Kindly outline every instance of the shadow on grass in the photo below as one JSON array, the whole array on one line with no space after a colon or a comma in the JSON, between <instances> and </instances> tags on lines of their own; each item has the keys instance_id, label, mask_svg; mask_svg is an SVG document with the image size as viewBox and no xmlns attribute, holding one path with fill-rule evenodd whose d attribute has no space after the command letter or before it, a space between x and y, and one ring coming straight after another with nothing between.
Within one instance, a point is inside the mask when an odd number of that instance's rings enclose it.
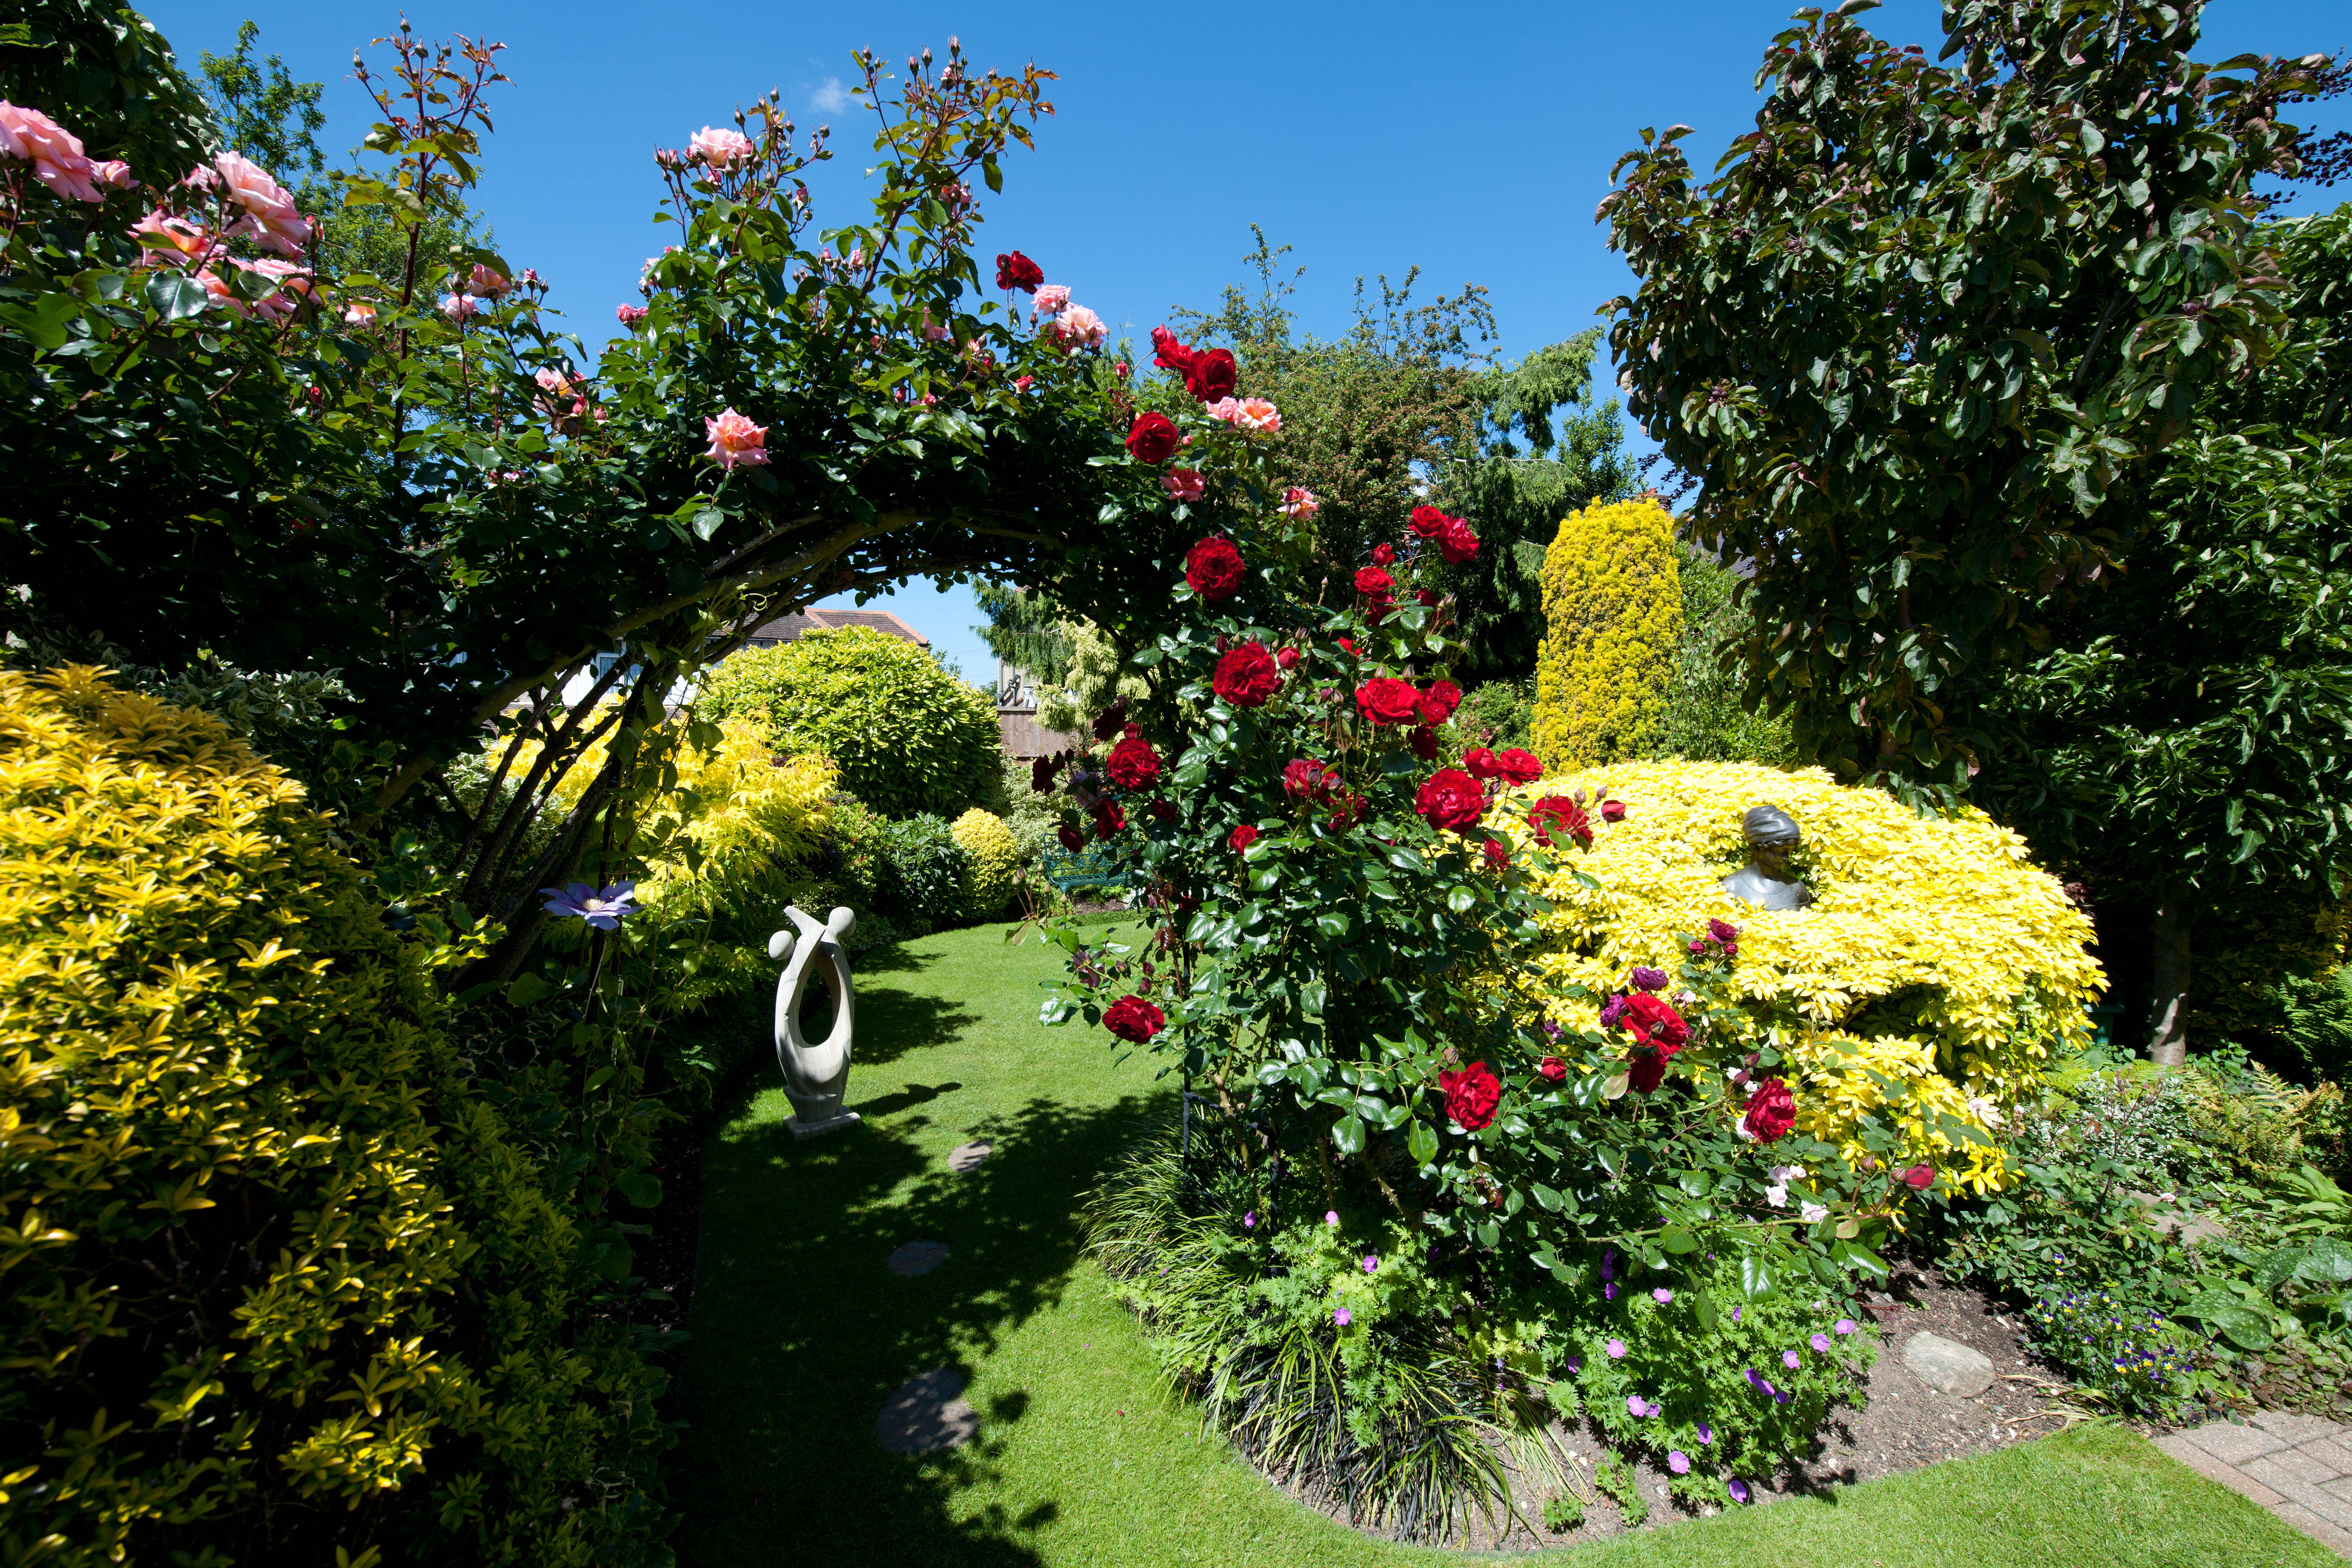
<instances>
[{"instance_id":1,"label":"shadow on grass","mask_svg":"<svg viewBox=\"0 0 2352 1568\"><path fill-rule=\"evenodd\" d=\"M864 1129L798 1145L779 1121L737 1121L710 1142L705 1156L702 1255L682 1393L689 1426L674 1470L675 1500L686 1510L681 1558L698 1568L782 1563L947 1563L1003 1568L1041 1563L1033 1537L1059 1512L1050 1499L1015 1517L964 1500L994 1474L1006 1434L1029 1413L1025 1390L1000 1391L986 1407L980 1441L950 1453L911 1458L883 1452L875 1429L886 1396L901 1383L937 1365L975 1368L1010 1330L1059 1300L1082 1247L1077 1197L1151 1109L1147 1096L1079 1111L1038 1097L982 1125L996 1152L978 1170L958 1176L914 1142L930 1121L919 1106L961 1085L944 1084L877 1100ZM942 1037L900 1031L950 1026L953 1010L877 989L877 1011L888 1002L895 1054ZM893 1248L919 1237L947 1243L950 1258L930 1274L902 1279L885 1266Z\"/></svg>"}]
</instances>

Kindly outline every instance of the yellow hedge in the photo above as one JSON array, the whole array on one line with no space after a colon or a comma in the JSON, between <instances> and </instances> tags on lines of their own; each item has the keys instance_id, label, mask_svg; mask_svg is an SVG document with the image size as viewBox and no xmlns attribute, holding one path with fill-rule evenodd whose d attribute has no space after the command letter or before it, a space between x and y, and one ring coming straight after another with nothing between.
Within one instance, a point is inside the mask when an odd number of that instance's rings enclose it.
<instances>
[{"instance_id":1,"label":"yellow hedge","mask_svg":"<svg viewBox=\"0 0 2352 1568\"><path fill-rule=\"evenodd\" d=\"M950 827L950 836L966 853L968 862L966 911L970 918L987 921L1001 913L1013 895L1022 865L1021 847L1003 819L976 806L958 818Z\"/></svg>"},{"instance_id":2,"label":"yellow hedge","mask_svg":"<svg viewBox=\"0 0 2352 1568\"><path fill-rule=\"evenodd\" d=\"M655 1447L655 1373L568 1316L577 1237L436 1027L433 989L285 773L257 759L215 720L113 689L92 669L0 676L0 1423L11 1436L0 1495L0 1562L52 1563L376 1561L604 1562L595 1478L628 1472L613 1436L625 1428Z\"/></svg>"},{"instance_id":3,"label":"yellow hedge","mask_svg":"<svg viewBox=\"0 0 2352 1568\"><path fill-rule=\"evenodd\" d=\"M1531 747L1552 768L1591 765L1637 754L1654 741L1664 721L1682 626L1681 596L1671 514L1653 498L1591 505L1563 521L1545 557L1540 579L1547 634L1538 650Z\"/></svg>"},{"instance_id":4,"label":"yellow hedge","mask_svg":"<svg viewBox=\"0 0 2352 1568\"><path fill-rule=\"evenodd\" d=\"M2023 839L1975 811L1924 819L1885 793L1840 785L1819 768L1786 773L1752 763L1626 763L1546 780L1499 803L1495 825L1524 843L1527 802L1544 794L1582 792L1626 804L1623 822L1600 823L1591 854L1568 856L1538 889L1553 905L1527 977L1553 1019L1573 1028L1593 1027L1599 998L1643 963L1673 970L1685 942L1713 916L1741 928L1735 978L1750 1043L1769 1042L1798 1063L1797 1100L1804 1126L1860 1153L1854 1130L1866 1112L1904 1130L1906 1157L1942 1165L1980 1190L1998 1182L2000 1160L1985 1135L2033 1085L2041 1062L2089 1043L2087 1007L2103 991L2105 975L2085 949L2092 929L2053 879L2032 865ZM1804 845L1797 865L1817 898L1809 910L1760 911L1724 893L1717 881L1747 861L1740 818L1755 804L1777 805L1799 823ZM1569 868L1582 869L1599 887L1577 882Z\"/></svg>"}]
</instances>

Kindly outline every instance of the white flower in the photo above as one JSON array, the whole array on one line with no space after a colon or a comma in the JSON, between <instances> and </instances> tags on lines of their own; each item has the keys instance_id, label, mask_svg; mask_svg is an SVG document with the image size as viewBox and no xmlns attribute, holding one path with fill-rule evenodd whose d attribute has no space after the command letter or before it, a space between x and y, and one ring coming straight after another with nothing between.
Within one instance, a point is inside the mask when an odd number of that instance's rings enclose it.
<instances>
[{"instance_id":1,"label":"white flower","mask_svg":"<svg viewBox=\"0 0 2352 1568\"><path fill-rule=\"evenodd\" d=\"M1773 1184L1784 1186L1792 1180L1803 1177L1806 1173L1802 1167L1791 1165L1771 1167L1768 1179Z\"/></svg>"},{"instance_id":2,"label":"white flower","mask_svg":"<svg viewBox=\"0 0 2352 1568\"><path fill-rule=\"evenodd\" d=\"M1787 1188L1785 1184L1772 1184L1766 1187L1766 1196L1769 1203L1776 1208L1785 1207L1787 1201Z\"/></svg>"},{"instance_id":3,"label":"white flower","mask_svg":"<svg viewBox=\"0 0 2352 1568\"><path fill-rule=\"evenodd\" d=\"M1990 1099L1980 1096L1973 1096L1968 1100L1968 1109L1979 1121L1990 1127L1999 1127L2004 1124L2003 1115L1999 1107Z\"/></svg>"},{"instance_id":4,"label":"white flower","mask_svg":"<svg viewBox=\"0 0 2352 1568\"><path fill-rule=\"evenodd\" d=\"M1810 1202L1802 1202L1800 1206L1801 1217L1808 1224L1816 1223L1826 1217L1829 1212L1824 1205Z\"/></svg>"}]
</instances>

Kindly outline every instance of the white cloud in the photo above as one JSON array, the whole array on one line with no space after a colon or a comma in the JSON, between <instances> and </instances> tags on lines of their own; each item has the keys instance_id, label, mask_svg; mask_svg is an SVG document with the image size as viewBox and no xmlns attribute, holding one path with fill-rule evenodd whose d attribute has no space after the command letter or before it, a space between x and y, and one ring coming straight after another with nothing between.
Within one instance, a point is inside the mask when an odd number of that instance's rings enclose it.
<instances>
[{"instance_id":1,"label":"white cloud","mask_svg":"<svg viewBox=\"0 0 2352 1568\"><path fill-rule=\"evenodd\" d=\"M841 112L851 107L852 100L848 89L838 78L828 77L812 96L812 104L816 110L825 112Z\"/></svg>"}]
</instances>

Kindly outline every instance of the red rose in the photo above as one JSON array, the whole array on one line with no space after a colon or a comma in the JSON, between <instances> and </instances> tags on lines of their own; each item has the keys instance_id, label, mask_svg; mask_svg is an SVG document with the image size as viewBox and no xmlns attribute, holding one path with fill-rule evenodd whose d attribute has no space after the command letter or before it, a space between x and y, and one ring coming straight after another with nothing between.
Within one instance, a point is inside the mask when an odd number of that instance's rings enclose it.
<instances>
[{"instance_id":1,"label":"red rose","mask_svg":"<svg viewBox=\"0 0 2352 1568\"><path fill-rule=\"evenodd\" d=\"M1103 1014L1103 1026L1116 1036L1134 1043L1145 1043L1165 1027L1164 1015L1157 1006L1136 996L1129 995L1111 1005Z\"/></svg>"},{"instance_id":2,"label":"red rose","mask_svg":"<svg viewBox=\"0 0 2352 1568\"><path fill-rule=\"evenodd\" d=\"M1244 824L1235 827L1229 836L1228 842L1230 847L1237 854L1244 853L1259 836L1258 830L1253 825Z\"/></svg>"},{"instance_id":3,"label":"red rose","mask_svg":"<svg viewBox=\"0 0 2352 1568\"><path fill-rule=\"evenodd\" d=\"M1349 638L1343 637L1339 639L1339 647L1351 657L1360 657L1360 653L1356 644Z\"/></svg>"},{"instance_id":4,"label":"red rose","mask_svg":"<svg viewBox=\"0 0 2352 1568\"><path fill-rule=\"evenodd\" d=\"M1213 403L1234 395L1236 383L1236 363L1229 351L1221 348L1195 352L1186 373L1187 388L1202 403Z\"/></svg>"},{"instance_id":5,"label":"red rose","mask_svg":"<svg viewBox=\"0 0 2352 1568\"><path fill-rule=\"evenodd\" d=\"M1181 447L1181 435L1173 422L1162 414L1152 411L1138 414L1125 440L1125 447L1136 459L1145 464L1156 466L1167 462Z\"/></svg>"},{"instance_id":6,"label":"red rose","mask_svg":"<svg viewBox=\"0 0 2352 1568\"><path fill-rule=\"evenodd\" d=\"M1055 756L1043 756L1033 761L1032 776L1033 793L1051 793L1054 788L1060 761Z\"/></svg>"},{"instance_id":7,"label":"red rose","mask_svg":"<svg viewBox=\"0 0 2352 1568\"><path fill-rule=\"evenodd\" d=\"M1449 563L1463 563L1474 558L1479 546L1479 541L1464 519L1447 517L1437 538L1441 556Z\"/></svg>"},{"instance_id":8,"label":"red rose","mask_svg":"<svg viewBox=\"0 0 2352 1568\"><path fill-rule=\"evenodd\" d=\"M1557 1056L1546 1056L1537 1069L1544 1079L1556 1083L1564 1080L1568 1071L1565 1063Z\"/></svg>"},{"instance_id":9,"label":"red rose","mask_svg":"<svg viewBox=\"0 0 2352 1568\"><path fill-rule=\"evenodd\" d=\"M1486 864L1489 869L1499 870L1507 866L1509 856L1508 848L1498 840L1489 838L1486 841L1483 850Z\"/></svg>"},{"instance_id":10,"label":"red rose","mask_svg":"<svg viewBox=\"0 0 2352 1568\"><path fill-rule=\"evenodd\" d=\"M1421 696L1417 709L1423 724L1433 726L1444 723L1457 710L1463 695L1460 688L1448 679L1441 678L1433 681Z\"/></svg>"},{"instance_id":11,"label":"red rose","mask_svg":"<svg viewBox=\"0 0 2352 1568\"><path fill-rule=\"evenodd\" d=\"M1360 685L1356 693L1357 705L1363 717L1375 725L1410 723L1417 717L1419 694L1409 682L1391 678L1374 678Z\"/></svg>"},{"instance_id":12,"label":"red rose","mask_svg":"<svg viewBox=\"0 0 2352 1568\"><path fill-rule=\"evenodd\" d=\"M1154 347L1154 363L1160 367L1176 372L1181 376L1188 375L1195 356L1195 352L1181 342L1168 328L1163 325L1154 328L1150 335Z\"/></svg>"},{"instance_id":13,"label":"red rose","mask_svg":"<svg viewBox=\"0 0 2352 1568\"><path fill-rule=\"evenodd\" d=\"M1327 827L1331 831L1339 831L1349 826L1361 816L1366 802L1363 795L1350 792L1341 796L1336 796L1338 807L1327 821Z\"/></svg>"},{"instance_id":14,"label":"red rose","mask_svg":"<svg viewBox=\"0 0 2352 1568\"><path fill-rule=\"evenodd\" d=\"M1793 1098L1787 1083L1773 1078L1761 1083L1751 1097L1742 1124L1748 1132L1760 1142L1769 1143L1785 1135L1793 1126L1795 1119Z\"/></svg>"},{"instance_id":15,"label":"red rose","mask_svg":"<svg viewBox=\"0 0 2352 1568\"><path fill-rule=\"evenodd\" d=\"M1385 599L1393 590L1393 581L1389 574L1376 566L1360 568L1354 574L1355 590L1359 595Z\"/></svg>"},{"instance_id":16,"label":"red rose","mask_svg":"<svg viewBox=\"0 0 2352 1568\"><path fill-rule=\"evenodd\" d=\"M1375 565L1385 566L1392 563L1395 558L1395 552L1392 546L1385 542L1376 546L1372 552L1371 558Z\"/></svg>"},{"instance_id":17,"label":"red rose","mask_svg":"<svg viewBox=\"0 0 2352 1568\"><path fill-rule=\"evenodd\" d=\"M1107 741L1123 732L1126 724L1127 704L1125 699L1119 699L1109 707L1099 713L1091 721L1091 731L1097 741Z\"/></svg>"},{"instance_id":18,"label":"red rose","mask_svg":"<svg viewBox=\"0 0 2352 1568\"><path fill-rule=\"evenodd\" d=\"M1637 1055L1628 1068L1629 1086L1643 1095L1654 1094L1663 1082L1667 1068L1669 1053L1656 1052Z\"/></svg>"},{"instance_id":19,"label":"red rose","mask_svg":"<svg viewBox=\"0 0 2352 1568\"><path fill-rule=\"evenodd\" d=\"M1219 699L1236 707L1252 708L1263 705L1276 690L1280 679L1274 659L1262 643L1253 640L1238 644L1221 658L1213 675L1213 689Z\"/></svg>"},{"instance_id":20,"label":"red rose","mask_svg":"<svg viewBox=\"0 0 2352 1568\"><path fill-rule=\"evenodd\" d=\"M1232 596L1242 586L1246 567L1236 547L1227 538L1213 537L1198 541L1186 556L1186 579L1192 589L1204 600L1214 601Z\"/></svg>"},{"instance_id":21,"label":"red rose","mask_svg":"<svg viewBox=\"0 0 2352 1568\"><path fill-rule=\"evenodd\" d=\"M1487 780L1502 776L1495 752L1488 749L1481 747L1469 750L1464 756L1464 766L1475 779Z\"/></svg>"},{"instance_id":22,"label":"red rose","mask_svg":"<svg viewBox=\"0 0 2352 1568\"><path fill-rule=\"evenodd\" d=\"M1671 1056L1687 1043L1689 1033L1687 1024L1672 1005L1653 993L1638 992L1627 998L1621 1026L1629 1029L1637 1044L1654 1047L1662 1055Z\"/></svg>"},{"instance_id":23,"label":"red rose","mask_svg":"<svg viewBox=\"0 0 2352 1568\"><path fill-rule=\"evenodd\" d=\"M1110 752L1105 769L1113 782L1127 789L1140 790L1149 787L1159 779L1161 770L1161 759L1147 740L1131 735L1118 742Z\"/></svg>"},{"instance_id":24,"label":"red rose","mask_svg":"<svg viewBox=\"0 0 2352 1568\"><path fill-rule=\"evenodd\" d=\"M1446 515L1433 506L1416 506L1411 514L1410 524L1414 533L1424 540L1434 539L1440 534Z\"/></svg>"},{"instance_id":25,"label":"red rose","mask_svg":"<svg viewBox=\"0 0 2352 1568\"><path fill-rule=\"evenodd\" d=\"M1283 773L1283 787L1287 794L1303 798L1317 798L1326 794L1338 782L1337 773L1318 759L1295 759L1286 764Z\"/></svg>"},{"instance_id":26,"label":"red rose","mask_svg":"<svg viewBox=\"0 0 2352 1568\"><path fill-rule=\"evenodd\" d=\"M1605 800L1600 804L1599 812L1604 821L1612 823L1619 822L1624 819L1627 808L1623 803L1614 800Z\"/></svg>"},{"instance_id":27,"label":"red rose","mask_svg":"<svg viewBox=\"0 0 2352 1568\"><path fill-rule=\"evenodd\" d=\"M1475 1131L1490 1125L1496 1118L1502 1091L1501 1083L1482 1060L1458 1072L1440 1072L1439 1082L1449 1115L1465 1130Z\"/></svg>"},{"instance_id":28,"label":"red rose","mask_svg":"<svg viewBox=\"0 0 2352 1568\"><path fill-rule=\"evenodd\" d=\"M1434 761L1441 753L1440 738L1435 731L1423 725L1414 728L1409 734L1409 745L1414 755L1422 761Z\"/></svg>"},{"instance_id":29,"label":"red rose","mask_svg":"<svg viewBox=\"0 0 2352 1568\"><path fill-rule=\"evenodd\" d=\"M1094 816L1095 837L1098 840L1108 838L1122 831L1127 824L1123 809L1117 803L1106 802L1097 807Z\"/></svg>"},{"instance_id":30,"label":"red rose","mask_svg":"<svg viewBox=\"0 0 2352 1568\"><path fill-rule=\"evenodd\" d=\"M1082 853L1085 847L1085 839L1075 826L1066 823L1059 826L1056 836L1066 850L1074 854Z\"/></svg>"},{"instance_id":31,"label":"red rose","mask_svg":"<svg viewBox=\"0 0 2352 1568\"><path fill-rule=\"evenodd\" d=\"M1554 842L1552 834L1557 832L1572 838L1580 846L1589 847L1592 837L1589 821L1580 807L1573 800L1564 796L1552 795L1542 798L1529 814L1528 820L1538 842L1549 847Z\"/></svg>"},{"instance_id":32,"label":"red rose","mask_svg":"<svg viewBox=\"0 0 2352 1568\"><path fill-rule=\"evenodd\" d=\"M1164 824L1175 822L1178 813L1174 804L1163 796L1156 796L1147 804L1147 809L1154 819Z\"/></svg>"},{"instance_id":33,"label":"red rose","mask_svg":"<svg viewBox=\"0 0 2352 1568\"><path fill-rule=\"evenodd\" d=\"M996 257L996 279L999 289L1033 291L1045 281L1042 268L1016 249L1009 254L1001 254Z\"/></svg>"},{"instance_id":34,"label":"red rose","mask_svg":"<svg viewBox=\"0 0 2352 1568\"><path fill-rule=\"evenodd\" d=\"M1543 765L1539 759L1523 749L1514 748L1502 752L1496 757L1497 775L1515 785L1522 785L1534 782L1542 776Z\"/></svg>"},{"instance_id":35,"label":"red rose","mask_svg":"<svg viewBox=\"0 0 2352 1568\"><path fill-rule=\"evenodd\" d=\"M1912 1189L1924 1191L1935 1182L1936 1173L1932 1166L1923 1163L1910 1168L1902 1173L1902 1181Z\"/></svg>"},{"instance_id":36,"label":"red rose","mask_svg":"<svg viewBox=\"0 0 2352 1568\"><path fill-rule=\"evenodd\" d=\"M1295 668L1300 660L1301 656L1297 648L1286 647L1277 652L1276 660L1280 668L1286 671Z\"/></svg>"},{"instance_id":37,"label":"red rose","mask_svg":"<svg viewBox=\"0 0 2352 1568\"><path fill-rule=\"evenodd\" d=\"M1446 768L1435 772L1418 790L1414 807L1435 829L1462 831L1476 825L1485 811L1484 792L1474 779L1459 769Z\"/></svg>"}]
</instances>

